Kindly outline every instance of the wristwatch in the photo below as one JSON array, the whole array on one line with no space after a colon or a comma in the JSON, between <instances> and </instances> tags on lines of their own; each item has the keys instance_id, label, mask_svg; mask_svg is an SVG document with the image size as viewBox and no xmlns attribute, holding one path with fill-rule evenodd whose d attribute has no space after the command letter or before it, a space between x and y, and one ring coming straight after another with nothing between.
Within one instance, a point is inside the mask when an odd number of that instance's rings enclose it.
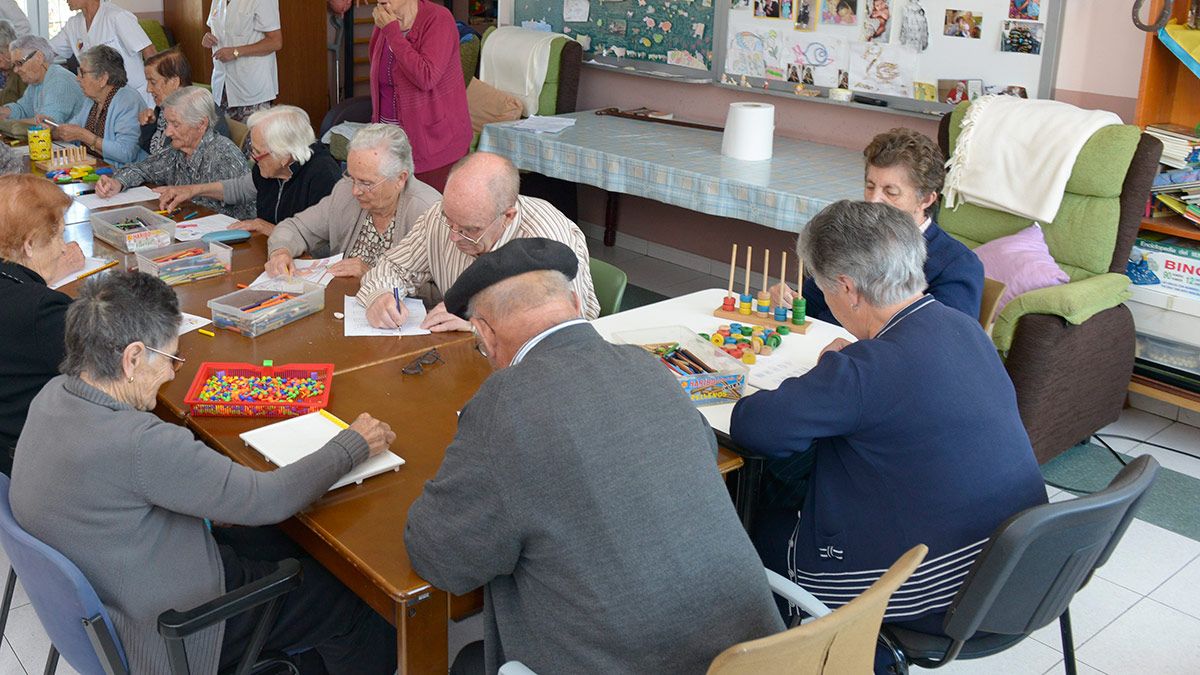
<instances>
[{"instance_id":1,"label":"wristwatch","mask_svg":"<svg viewBox=\"0 0 1200 675\"><path fill-rule=\"evenodd\" d=\"M233 51L233 56L234 54L235 59L240 58L240 54L238 49L236 47Z\"/></svg>"}]
</instances>

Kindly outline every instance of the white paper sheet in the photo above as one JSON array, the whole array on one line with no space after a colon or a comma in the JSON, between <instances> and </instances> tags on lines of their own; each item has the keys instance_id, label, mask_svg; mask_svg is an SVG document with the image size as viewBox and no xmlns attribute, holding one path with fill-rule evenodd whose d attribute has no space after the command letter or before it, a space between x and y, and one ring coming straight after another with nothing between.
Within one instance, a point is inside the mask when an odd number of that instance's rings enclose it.
<instances>
[{"instance_id":1,"label":"white paper sheet","mask_svg":"<svg viewBox=\"0 0 1200 675\"><path fill-rule=\"evenodd\" d=\"M178 332L181 337L183 334L207 325L211 323L211 319L204 317L190 314L185 312L181 312L182 318Z\"/></svg>"},{"instance_id":2,"label":"white paper sheet","mask_svg":"<svg viewBox=\"0 0 1200 675\"><path fill-rule=\"evenodd\" d=\"M425 319L427 312L421 300L417 298L404 298L403 302L408 310L408 318L404 326L399 329L382 329L371 326L366 318L366 308L353 296L344 296L344 333L345 337L366 336L406 336L429 335L431 331L420 328L421 322Z\"/></svg>"},{"instance_id":3,"label":"white paper sheet","mask_svg":"<svg viewBox=\"0 0 1200 675\"><path fill-rule=\"evenodd\" d=\"M141 185L124 191L110 198L102 198L95 194L82 195L74 199L77 203L89 209L101 209L151 200L159 200L159 195L149 188Z\"/></svg>"},{"instance_id":4,"label":"white paper sheet","mask_svg":"<svg viewBox=\"0 0 1200 675\"><path fill-rule=\"evenodd\" d=\"M50 285L51 289L58 289L75 281L107 265L114 265L116 262L109 259L92 257L85 257L84 267L80 270L61 279Z\"/></svg>"},{"instance_id":5,"label":"white paper sheet","mask_svg":"<svg viewBox=\"0 0 1200 675\"><path fill-rule=\"evenodd\" d=\"M773 390L779 387L785 379L799 376L809 371L811 366L797 363L793 361L783 360L779 357L766 357L759 360L751 367L747 382L750 386L764 390Z\"/></svg>"},{"instance_id":6,"label":"white paper sheet","mask_svg":"<svg viewBox=\"0 0 1200 675\"><path fill-rule=\"evenodd\" d=\"M226 230L231 223L238 222L234 218L221 214L216 214L208 216L181 221L176 224L175 237L177 241L194 241L200 239L203 235L213 232Z\"/></svg>"},{"instance_id":7,"label":"white paper sheet","mask_svg":"<svg viewBox=\"0 0 1200 675\"><path fill-rule=\"evenodd\" d=\"M329 266L342 260L344 255L340 253L330 257L319 259L298 259L293 261L296 271L292 277L292 282L303 280L318 284L324 287L335 277L327 271ZM276 288L281 281L286 282L286 277L272 277L268 272L263 272L248 286L252 288L260 288L270 284Z\"/></svg>"},{"instance_id":8,"label":"white paper sheet","mask_svg":"<svg viewBox=\"0 0 1200 675\"><path fill-rule=\"evenodd\" d=\"M515 128L532 131L536 133L558 133L567 128L574 126L576 121L575 118L534 115L512 126Z\"/></svg>"}]
</instances>

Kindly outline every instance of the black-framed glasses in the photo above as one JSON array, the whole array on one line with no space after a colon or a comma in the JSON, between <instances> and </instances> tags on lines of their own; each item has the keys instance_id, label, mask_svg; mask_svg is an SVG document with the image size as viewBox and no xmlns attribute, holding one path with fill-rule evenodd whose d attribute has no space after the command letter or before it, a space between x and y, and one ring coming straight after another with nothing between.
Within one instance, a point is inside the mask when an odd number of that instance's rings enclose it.
<instances>
[{"instance_id":1,"label":"black-framed glasses","mask_svg":"<svg viewBox=\"0 0 1200 675\"><path fill-rule=\"evenodd\" d=\"M433 348L419 356L411 362L402 368L402 373L409 375L417 375L422 374L426 366L430 366L436 363L445 363L437 349Z\"/></svg>"}]
</instances>

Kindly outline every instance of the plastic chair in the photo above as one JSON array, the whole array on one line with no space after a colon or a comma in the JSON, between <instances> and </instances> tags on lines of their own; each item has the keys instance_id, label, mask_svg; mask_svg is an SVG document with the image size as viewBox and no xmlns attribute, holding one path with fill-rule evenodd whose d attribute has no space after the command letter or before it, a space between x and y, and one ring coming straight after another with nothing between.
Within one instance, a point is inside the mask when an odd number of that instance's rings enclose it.
<instances>
[{"instance_id":1,"label":"plastic chair","mask_svg":"<svg viewBox=\"0 0 1200 675\"><path fill-rule=\"evenodd\" d=\"M606 316L620 311L623 295L628 282L627 275L619 268L596 258L592 257L589 264L595 293L600 306L599 316Z\"/></svg>"},{"instance_id":2,"label":"plastic chair","mask_svg":"<svg viewBox=\"0 0 1200 675\"><path fill-rule=\"evenodd\" d=\"M802 675L826 673L869 673L872 669L879 630L890 597L911 576L929 551L925 545L917 545L904 554L883 576L859 596L840 608L832 611L803 588L771 570L765 570L771 590L817 619L774 635L733 645L716 656L707 671L709 675ZM535 675L533 671L519 661L509 661L499 669L500 675Z\"/></svg>"},{"instance_id":3,"label":"plastic chair","mask_svg":"<svg viewBox=\"0 0 1200 675\"><path fill-rule=\"evenodd\" d=\"M979 320L981 326L985 332L990 332L991 327L996 313L996 309L1003 294L1006 288L1005 284L999 281L985 277L980 311Z\"/></svg>"},{"instance_id":4,"label":"plastic chair","mask_svg":"<svg viewBox=\"0 0 1200 675\"><path fill-rule=\"evenodd\" d=\"M78 567L59 552L28 533L14 519L9 500L10 479L0 474L0 543L10 559L13 571L20 577L33 606L52 643L44 672L50 675L55 672L60 652L79 673L112 675L128 673L128 660L105 607ZM299 585L301 568L298 560L288 559L280 562L277 571L269 576L237 589L187 612L168 611L159 616L159 631L166 639L173 674L184 675L189 672L182 641L185 637L252 608L265 605L243 659L232 672L242 675L254 672L256 668L283 664L275 657L256 663L283 594Z\"/></svg>"},{"instance_id":5,"label":"plastic chair","mask_svg":"<svg viewBox=\"0 0 1200 675\"><path fill-rule=\"evenodd\" d=\"M1159 463L1145 454L1128 463L1104 490L1072 500L1032 507L1008 519L994 533L976 561L947 612L942 635L933 635L884 625L882 637L891 644L902 674L910 663L933 669L957 660L987 657L1009 648L1057 618L1060 623L1065 672L1075 674L1074 644L1070 626L1069 604L1074 595L1085 585L1095 570L1106 563L1127 528L1143 496L1154 481Z\"/></svg>"}]
</instances>

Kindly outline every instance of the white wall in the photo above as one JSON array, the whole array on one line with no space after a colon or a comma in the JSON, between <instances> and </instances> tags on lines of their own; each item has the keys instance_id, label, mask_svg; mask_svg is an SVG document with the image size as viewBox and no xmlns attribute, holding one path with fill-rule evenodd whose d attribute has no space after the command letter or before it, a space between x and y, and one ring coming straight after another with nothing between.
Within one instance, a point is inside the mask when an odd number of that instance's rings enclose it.
<instances>
[{"instance_id":1,"label":"white wall","mask_svg":"<svg viewBox=\"0 0 1200 675\"><path fill-rule=\"evenodd\" d=\"M1130 13L1131 0L1053 0L1066 3L1060 60L1056 85L1057 89L1136 99L1146 35L1132 24Z\"/></svg>"}]
</instances>

